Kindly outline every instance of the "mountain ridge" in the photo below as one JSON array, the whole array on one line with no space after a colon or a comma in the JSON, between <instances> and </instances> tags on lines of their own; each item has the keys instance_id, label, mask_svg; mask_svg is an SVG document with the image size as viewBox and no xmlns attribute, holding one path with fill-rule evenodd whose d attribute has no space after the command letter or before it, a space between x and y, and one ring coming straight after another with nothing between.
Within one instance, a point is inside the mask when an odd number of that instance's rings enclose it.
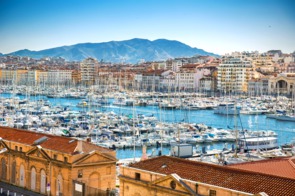
<instances>
[{"instance_id":1,"label":"mountain ridge","mask_svg":"<svg viewBox=\"0 0 295 196\"><path fill-rule=\"evenodd\" d=\"M33 51L26 49L16 51L5 55L29 56L30 57L39 59L45 57L62 57L70 61L80 61L88 57L92 57L101 60L115 63L125 61L123 62L136 63L143 58L146 61L156 61L165 60L170 58L185 57L189 57L197 55L219 56L213 53L207 52L202 49L195 48L185 44L176 40L158 39L151 41L147 39L133 38L134 39L119 41L114 41L95 43L79 43L72 45L56 47L37 51Z\"/></svg>"}]
</instances>

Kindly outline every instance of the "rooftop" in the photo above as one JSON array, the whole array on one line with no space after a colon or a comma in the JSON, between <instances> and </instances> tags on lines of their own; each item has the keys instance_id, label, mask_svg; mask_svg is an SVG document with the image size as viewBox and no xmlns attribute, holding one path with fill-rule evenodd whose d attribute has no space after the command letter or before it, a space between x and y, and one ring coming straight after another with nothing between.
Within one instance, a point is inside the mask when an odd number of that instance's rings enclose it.
<instances>
[{"instance_id":1,"label":"rooftop","mask_svg":"<svg viewBox=\"0 0 295 196\"><path fill-rule=\"evenodd\" d=\"M75 150L78 144L79 140L72 138L52 135L50 134L39 133L25 130L17 129L6 127L0 127L0 137L4 140L6 140L20 143L33 146L34 145L36 145L36 141L40 140L41 139L42 143L39 145L43 147L42 148L61 152L69 154L75 154ZM82 148L84 153L87 153L93 150L97 150L101 152L106 153L111 152L112 150L102 147L93 144L88 142L82 142ZM45 138L46 136L46 140L41 138Z\"/></svg>"},{"instance_id":2,"label":"rooftop","mask_svg":"<svg viewBox=\"0 0 295 196\"><path fill-rule=\"evenodd\" d=\"M277 176L295 179L295 157L288 157L286 158L278 158L267 160L263 160L259 161L249 162L238 164L228 165L228 167L233 168L250 171L261 172L259 173L269 174Z\"/></svg>"},{"instance_id":3,"label":"rooftop","mask_svg":"<svg viewBox=\"0 0 295 196\"><path fill-rule=\"evenodd\" d=\"M183 159L172 157L162 156L151 159L128 165L131 167L149 171L168 175L175 173L181 177L181 178L209 184L222 187L245 192L256 194L257 193L264 192L270 195L281 195L288 196L286 195L295 196L295 179L286 177L278 176L273 175L257 171L253 171L243 170L239 168L234 168L216 165L209 164L201 162L191 161ZM161 166L165 165L165 167Z\"/></svg>"}]
</instances>

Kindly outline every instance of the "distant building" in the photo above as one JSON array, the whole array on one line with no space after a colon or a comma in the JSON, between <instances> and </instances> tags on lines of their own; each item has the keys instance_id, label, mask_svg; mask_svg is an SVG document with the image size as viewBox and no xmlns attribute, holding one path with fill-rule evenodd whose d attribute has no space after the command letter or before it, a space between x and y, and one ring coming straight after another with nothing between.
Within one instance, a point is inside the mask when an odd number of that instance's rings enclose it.
<instances>
[{"instance_id":1,"label":"distant building","mask_svg":"<svg viewBox=\"0 0 295 196\"><path fill-rule=\"evenodd\" d=\"M287 67L287 68L286 72L291 73L295 73L295 63L290 63Z\"/></svg>"},{"instance_id":2,"label":"distant building","mask_svg":"<svg viewBox=\"0 0 295 196\"><path fill-rule=\"evenodd\" d=\"M164 72L161 75L160 84L160 88L161 86L162 91L168 92L172 92L175 91L176 85L176 73L170 70L168 70Z\"/></svg>"},{"instance_id":3,"label":"distant building","mask_svg":"<svg viewBox=\"0 0 295 196\"><path fill-rule=\"evenodd\" d=\"M72 71L70 70L49 70L47 74L47 83L50 84L58 85L65 84L70 84L72 81Z\"/></svg>"},{"instance_id":4,"label":"distant building","mask_svg":"<svg viewBox=\"0 0 295 196\"><path fill-rule=\"evenodd\" d=\"M295 73L284 73L280 74L277 74L279 75L269 77L269 84L268 89L269 87L269 93L279 95L294 95L295 91Z\"/></svg>"},{"instance_id":5,"label":"distant building","mask_svg":"<svg viewBox=\"0 0 295 196\"><path fill-rule=\"evenodd\" d=\"M257 96L268 95L269 93L269 78L265 77L263 78L257 79L253 79L249 80L248 85L248 95L251 96Z\"/></svg>"},{"instance_id":6,"label":"distant building","mask_svg":"<svg viewBox=\"0 0 295 196\"><path fill-rule=\"evenodd\" d=\"M115 188L116 170L116 156L115 151L95 145L89 142L75 139L67 137L63 137L4 127L0 127L0 161L1 159L0 175L1 181L15 185L45 195L91 195L100 193L105 194L107 189L111 190Z\"/></svg>"},{"instance_id":7,"label":"distant building","mask_svg":"<svg viewBox=\"0 0 295 196\"><path fill-rule=\"evenodd\" d=\"M228 57L224 57L221 64L218 67L217 85L217 89L222 92L229 93L236 92L240 93L243 92L247 92L248 87L248 80L252 78L252 74L253 70L251 62L243 59L244 58L235 58L230 56Z\"/></svg>"},{"instance_id":8,"label":"distant building","mask_svg":"<svg viewBox=\"0 0 295 196\"><path fill-rule=\"evenodd\" d=\"M172 64L173 60L172 59L168 59L167 61L166 59L166 69L168 70L172 70Z\"/></svg>"},{"instance_id":9,"label":"distant building","mask_svg":"<svg viewBox=\"0 0 295 196\"><path fill-rule=\"evenodd\" d=\"M72 73L72 80L73 84L80 84L81 80L81 74L80 70L73 70Z\"/></svg>"},{"instance_id":10,"label":"distant building","mask_svg":"<svg viewBox=\"0 0 295 196\"><path fill-rule=\"evenodd\" d=\"M24 80L25 82L27 79L27 74L28 70L20 69L15 69L17 70L11 69L2 69L1 72L0 76L0 80L2 84L16 84L14 85L20 84L24 84Z\"/></svg>"},{"instance_id":11,"label":"distant building","mask_svg":"<svg viewBox=\"0 0 295 196\"><path fill-rule=\"evenodd\" d=\"M80 63L81 79L82 84L94 84L97 76L98 70L98 61L96 59L92 58L87 58Z\"/></svg>"},{"instance_id":12,"label":"distant building","mask_svg":"<svg viewBox=\"0 0 295 196\"><path fill-rule=\"evenodd\" d=\"M191 92L196 91L197 81L197 67L200 65L198 64L186 64L182 66L177 69L180 71L176 72L176 84L175 84L178 89L184 91L189 91Z\"/></svg>"},{"instance_id":13,"label":"distant building","mask_svg":"<svg viewBox=\"0 0 295 196\"><path fill-rule=\"evenodd\" d=\"M199 81L199 91L202 92L214 92L216 89L216 79L212 76L206 76L202 77Z\"/></svg>"},{"instance_id":14,"label":"distant building","mask_svg":"<svg viewBox=\"0 0 295 196\"><path fill-rule=\"evenodd\" d=\"M196 81L196 88L200 90L201 91L216 91L217 79L217 68L219 64L215 63L212 63L207 65L205 64L198 66L197 70ZM204 86L205 84L206 82L206 87ZM207 88L210 86L210 89Z\"/></svg>"},{"instance_id":15,"label":"distant building","mask_svg":"<svg viewBox=\"0 0 295 196\"><path fill-rule=\"evenodd\" d=\"M159 91L160 89L160 80L161 74L165 71L163 70L151 70L143 73L142 76L141 85L140 85L143 90L152 91Z\"/></svg>"}]
</instances>

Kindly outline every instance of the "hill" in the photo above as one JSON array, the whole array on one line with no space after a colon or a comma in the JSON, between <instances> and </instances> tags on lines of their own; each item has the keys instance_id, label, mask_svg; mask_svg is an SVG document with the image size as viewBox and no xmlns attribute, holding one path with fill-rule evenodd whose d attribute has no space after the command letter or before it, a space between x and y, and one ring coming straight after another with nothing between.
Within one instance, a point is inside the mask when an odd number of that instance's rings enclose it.
<instances>
[{"instance_id":1,"label":"hill","mask_svg":"<svg viewBox=\"0 0 295 196\"><path fill-rule=\"evenodd\" d=\"M134 38L136 39L121 41L114 41L99 43L82 43L74 45L69 46L65 46L48 49L37 51L32 51L27 49L21 50L7 54L7 55L28 56L33 58L52 57L62 57L70 61L80 61L88 57L92 57L107 62L123 62L136 63L143 58L146 61L154 61L165 60L169 58L184 57L190 57L196 55L202 55L219 56L201 49L191 47L185 44L178 41L162 39L159 39L152 41L145 39Z\"/></svg>"}]
</instances>

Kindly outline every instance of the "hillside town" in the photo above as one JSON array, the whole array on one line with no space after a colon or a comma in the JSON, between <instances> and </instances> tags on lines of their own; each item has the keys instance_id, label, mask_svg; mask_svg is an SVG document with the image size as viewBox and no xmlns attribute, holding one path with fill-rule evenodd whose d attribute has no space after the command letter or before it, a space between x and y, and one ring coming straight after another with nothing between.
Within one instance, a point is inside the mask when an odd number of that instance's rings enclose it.
<instances>
[{"instance_id":1,"label":"hillside town","mask_svg":"<svg viewBox=\"0 0 295 196\"><path fill-rule=\"evenodd\" d=\"M169 59L165 61L153 62L144 62L144 60L136 64L129 64L123 61L117 64L109 63L99 60L91 58L87 58L81 62L69 62L62 58L46 57L39 59L33 59L29 57L11 56L4 56L0 57L0 83L3 85L29 85L34 86L38 85L42 86L46 85L75 86L79 85L86 86L98 84L103 88L135 91L160 92L194 92L228 94L245 94L253 96L259 95L282 94L289 96L291 95L294 87L295 67L295 53L285 54L278 50L271 50L265 53L251 52L235 52L222 56L218 58L209 56L197 56L181 58ZM275 85L278 80L280 82Z\"/></svg>"}]
</instances>

